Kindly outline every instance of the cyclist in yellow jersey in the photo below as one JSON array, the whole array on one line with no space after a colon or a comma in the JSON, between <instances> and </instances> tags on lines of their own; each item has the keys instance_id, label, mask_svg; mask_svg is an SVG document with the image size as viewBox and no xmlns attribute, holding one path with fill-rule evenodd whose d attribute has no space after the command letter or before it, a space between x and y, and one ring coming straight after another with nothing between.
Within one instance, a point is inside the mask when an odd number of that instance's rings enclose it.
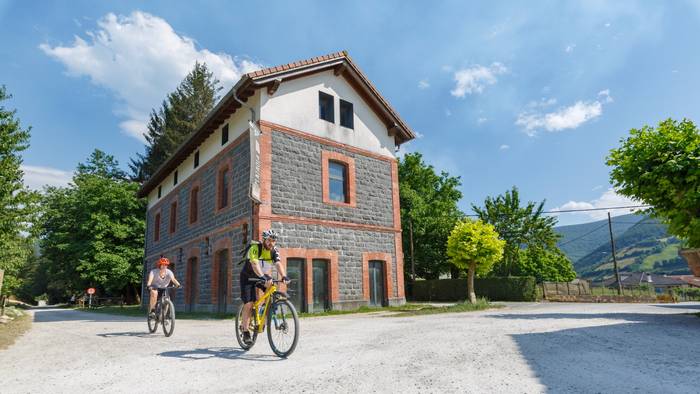
<instances>
[{"instance_id":1,"label":"cyclist in yellow jersey","mask_svg":"<svg viewBox=\"0 0 700 394\"><path fill-rule=\"evenodd\" d=\"M274 230L268 230L263 232L262 237L263 239L262 243L252 243L248 250L245 263L240 275L241 298L244 304L242 320L243 334L243 340L247 343L251 343L251 336L249 330L252 307L257 298L257 288L264 290L272 284L272 267L275 266L277 272L285 283L289 281L283 266L280 263L280 259L279 254L275 246L277 235ZM266 284L256 284L250 281L251 277L253 279L264 279Z\"/></svg>"}]
</instances>

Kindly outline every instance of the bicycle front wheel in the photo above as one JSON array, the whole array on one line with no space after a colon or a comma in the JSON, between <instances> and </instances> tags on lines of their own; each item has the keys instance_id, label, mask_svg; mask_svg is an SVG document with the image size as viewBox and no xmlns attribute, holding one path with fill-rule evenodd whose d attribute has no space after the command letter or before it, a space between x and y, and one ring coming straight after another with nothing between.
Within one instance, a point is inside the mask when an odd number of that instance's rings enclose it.
<instances>
[{"instance_id":1,"label":"bicycle front wheel","mask_svg":"<svg viewBox=\"0 0 700 394\"><path fill-rule=\"evenodd\" d=\"M172 302L168 300L168 301L164 303L163 308L163 316L162 323L164 335L167 337L171 336L174 330L175 322L175 311L174 306Z\"/></svg>"},{"instance_id":2,"label":"bicycle front wheel","mask_svg":"<svg viewBox=\"0 0 700 394\"><path fill-rule=\"evenodd\" d=\"M286 299L277 299L270 307L267 318L267 327L269 343L274 353L278 356L284 358L288 357L295 349L297 345L299 336L299 321L297 313L292 303Z\"/></svg>"}]
</instances>

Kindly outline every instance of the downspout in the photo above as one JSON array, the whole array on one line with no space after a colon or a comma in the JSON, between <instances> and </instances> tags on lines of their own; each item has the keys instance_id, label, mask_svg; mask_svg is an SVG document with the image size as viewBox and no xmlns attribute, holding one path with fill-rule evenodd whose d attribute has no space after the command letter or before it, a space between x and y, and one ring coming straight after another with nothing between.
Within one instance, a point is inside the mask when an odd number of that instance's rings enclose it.
<instances>
[{"instance_id":1,"label":"downspout","mask_svg":"<svg viewBox=\"0 0 700 394\"><path fill-rule=\"evenodd\" d=\"M250 226L250 237L249 241L253 240L256 233L254 218L254 214L256 206L256 202L251 199ZM237 89L234 89L232 96L237 103L241 104L241 106L249 109L251 114L251 122L256 123L256 114L255 110L237 97ZM254 152L250 152L251 156ZM252 167L250 170L252 171Z\"/></svg>"}]
</instances>

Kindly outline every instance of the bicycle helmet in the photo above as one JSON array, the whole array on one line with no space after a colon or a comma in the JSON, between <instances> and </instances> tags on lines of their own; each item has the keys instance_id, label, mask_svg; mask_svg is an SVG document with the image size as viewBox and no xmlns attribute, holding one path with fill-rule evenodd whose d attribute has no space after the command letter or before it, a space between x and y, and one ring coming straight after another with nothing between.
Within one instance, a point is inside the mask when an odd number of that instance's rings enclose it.
<instances>
[{"instance_id":1,"label":"bicycle helmet","mask_svg":"<svg viewBox=\"0 0 700 394\"><path fill-rule=\"evenodd\" d=\"M270 229L270 230L263 231L262 236L263 240L270 238L268 239L277 240L278 235L274 230Z\"/></svg>"},{"instance_id":2,"label":"bicycle helmet","mask_svg":"<svg viewBox=\"0 0 700 394\"><path fill-rule=\"evenodd\" d=\"M156 265L159 267L162 265L168 266L170 263L169 259L165 257L161 257L158 261Z\"/></svg>"}]
</instances>

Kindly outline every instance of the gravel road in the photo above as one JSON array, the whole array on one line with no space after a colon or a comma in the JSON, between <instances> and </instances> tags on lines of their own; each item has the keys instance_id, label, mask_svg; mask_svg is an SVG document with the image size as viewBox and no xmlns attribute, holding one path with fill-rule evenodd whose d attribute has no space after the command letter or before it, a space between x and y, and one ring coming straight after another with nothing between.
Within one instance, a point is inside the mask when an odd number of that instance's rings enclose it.
<instances>
[{"instance_id":1,"label":"gravel road","mask_svg":"<svg viewBox=\"0 0 700 394\"><path fill-rule=\"evenodd\" d=\"M281 360L272 354L265 336L250 352L242 352L234 341L232 321L204 320L178 320L173 337L166 338L159 332L149 335L143 319L55 309L36 310L32 329L8 349L0 352L0 393L29 392L280 392L474 392L523 393L546 392L653 392L657 393L696 392L700 389L700 317L688 314L700 312L700 302L670 305L523 303L483 312L409 317L389 317L381 314L357 315L303 319L300 343L295 353L287 360Z\"/></svg>"}]
</instances>

